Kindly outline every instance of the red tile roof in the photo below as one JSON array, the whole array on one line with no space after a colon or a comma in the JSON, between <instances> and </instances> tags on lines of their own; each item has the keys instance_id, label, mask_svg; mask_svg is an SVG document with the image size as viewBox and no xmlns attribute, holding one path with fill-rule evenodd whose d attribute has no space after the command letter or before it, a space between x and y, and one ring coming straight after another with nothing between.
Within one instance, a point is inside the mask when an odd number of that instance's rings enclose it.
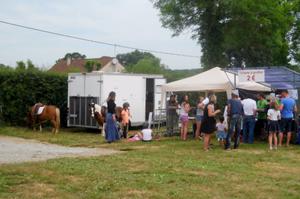
<instances>
[{"instance_id":1,"label":"red tile roof","mask_svg":"<svg viewBox=\"0 0 300 199\"><path fill-rule=\"evenodd\" d=\"M67 60L62 60L64 59L59 60L56 64L49 69L49 71L64 73L69 72L87 72L84 66L87 61L91 61L91 60L99 62L101 65L102 68L114 58L107 56L102 56L101 58L97 58L79 59L72 59L70 64L68 66L67 64ZM97 68L93 69L96 70L96 69Z\"/></svg>"}]
</instances>

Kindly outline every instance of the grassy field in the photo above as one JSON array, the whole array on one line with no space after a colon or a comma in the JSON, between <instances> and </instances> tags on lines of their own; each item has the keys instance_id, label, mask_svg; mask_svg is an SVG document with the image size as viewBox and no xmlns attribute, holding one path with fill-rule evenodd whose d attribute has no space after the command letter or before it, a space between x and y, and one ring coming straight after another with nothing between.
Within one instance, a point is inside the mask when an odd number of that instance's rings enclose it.
<instances>
[{"instance_id":1,"label":"grassy field","mask_svg":"<svg viewBox=\"0 0 300 199\"><path fill-rule=\"evenodd\" d=\"M8 128L0 128L0 135L6 135L36 139L41 141L70 146L103 147L121 150L126 153L109 156L85 158L64 158L35 163L27 163L12 165L0 165L0 198L108 198L244 198L300 198L300 146L283 147L276 151L268 151L267 143L259 143L252 145L241 145L240 149L227 152L221 149L215 141L212 151L202 152L202 142L193 140L187 141L180 141L177 137L171 138L166 138L148 143L139 142L135 143L127 143L123 141L111 144L106 144L101 135L93 133L73 132L62 131L59 135L54 136L48 132L39 133L19 128Z\"/></svg>"}]
</instances>

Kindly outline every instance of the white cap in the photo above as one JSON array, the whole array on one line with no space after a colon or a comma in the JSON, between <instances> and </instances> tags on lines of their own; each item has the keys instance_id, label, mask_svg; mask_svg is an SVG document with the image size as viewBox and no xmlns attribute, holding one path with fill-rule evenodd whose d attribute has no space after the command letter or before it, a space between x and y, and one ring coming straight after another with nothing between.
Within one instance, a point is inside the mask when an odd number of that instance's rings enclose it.
<instances>
[{"instance_id":1,"label":"white cap","mask_svg":"<svg viewBox=\"0 0 300 199\"><path fill-rule=\"evenodd\" d=\"M232 94L235 94L233 95L239 96L239 91L237 90L232 90Z\"/></svg>"}]
</instances>

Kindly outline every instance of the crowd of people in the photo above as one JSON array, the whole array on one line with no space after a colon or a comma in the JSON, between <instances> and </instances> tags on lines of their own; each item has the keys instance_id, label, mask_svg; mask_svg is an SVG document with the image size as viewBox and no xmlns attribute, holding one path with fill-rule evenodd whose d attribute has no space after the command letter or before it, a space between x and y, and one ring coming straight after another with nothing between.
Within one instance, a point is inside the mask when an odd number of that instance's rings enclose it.
<instances>
[{"instance_id":1,"label":"crowd of people","mask_svg":"<svg viewBox=\"0 0 300 199\"><path fill-rule=\"evenodd\" d=\"M287 90L282 90L278 96L271 92L267 100L263 94L257 94L257 101L248 97L241 99L238 90L234 90L225 107L221 110L217 105L217 98L215 94L210 94L205 98L200 96L195 108L195 117L188 117L192 109L187 95L184 96L181 104L177 103L176 96L172 94L167 104L167 131L166 136L173 136L179 119L180 123L180 137L183 141L187 139L188 123L191 118L195 120L195 138L204 140L203 148L206 152L210 149L211 137L215 132L218 140L225 150L238 149L241 140L243 143L254 144L255 128L260 139L264 139L268 138L269 146L270 150L276 150L278 146L282 146L284 135L286 135L286 146L289 146L291 139L295 116L297 112L297 108L295 100L290 97Z\"/></svg>"},{"instance_id":2,"label":"crowd of people","mask_svg":"<svg viewBox=\"0 0 300 199\"><path fill-rule=\"evenodd\" d=\"M287 90L282 90L280 95L270 94L267 100L263 94L257 94L257 101L248 97L240 98L238 90L232 90L231 99L228 100L226 106L221 109L217 104L217 98L215 94L211 93L206 97L200 96L196 104L195 111L195 117L190 117L192 108L190 104L188 95L184 96L182 102L178 103L175 95L171 95L167 103L166 136L173 136L178 126L178 121L180 125L180 138L187 141L189 122L192 118L195 122L195 127L194 138L203 140L203 149L206 151L210 150L212 136L216 131L216 137L221 146L226 150L237 149L241 141L248 144L254 144L255 130L256 128L258 136L262 139L267 139L269 143L269 149L274 150L283 145L283 139L286 134L286 146L289 146L292 134L292 128L297 110L296 101L290 97ZM130 117L129 107L129 103L124 103L122 113L121 128L118 129L116 122L116 105L115 103L116 93L111 91L107 99L106 133L105 137L108 143L110 143L120 139L120 137L128 138L128 130ZM137 141L139 140L148 141L152 139L152 131L147 123L142 131L130 137L127 141Z\"/></svg>"},{"instance_id":3,"label":"crowd of people","mask_svg":"<svg viewBox=\"0 0 300 199\"><path fill-rule=\"evenodd\" d=\"M130 119L131 115L129 109L129 103L127 102L124 103L122 108L121 115L121 119L120 124L117 120L116 115L116 106L115 101L116 97L116 93L112 91L113 92L110 92L108 97L106 101L107 105L106 121L105 130L105 138L108 143L111 143L121 139L122 138L126 139L130 142L139 141L139 140L144 141L151 141L152 139L152 130L148 124L146 122L143 126L143 130L139 132L138 132L134 135L128 136L128 132Z\"/></svg>"}]
</instances>

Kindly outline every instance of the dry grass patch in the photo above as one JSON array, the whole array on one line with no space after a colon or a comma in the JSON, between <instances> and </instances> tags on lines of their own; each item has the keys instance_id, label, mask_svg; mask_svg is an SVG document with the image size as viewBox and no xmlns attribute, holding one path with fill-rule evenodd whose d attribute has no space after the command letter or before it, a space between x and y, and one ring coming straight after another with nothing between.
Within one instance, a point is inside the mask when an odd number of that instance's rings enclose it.
<instances>
[{"instance_id":1,"label":"dry grass patch","mask_svg":"<svg viewBox=\"0 0 300 199\"><path fill-rule=\"evenodd\" d=\"M16 186L11 189L12 192L17 192L18 194L18 198L30 199L34 198L38 199L51 198L57 198L59 197L59 193L56 189L54 185L37 182L36 182L34 183L33 183L21 185Z\"/></svg>"},{"instance_id":2,"label":"dry grass patch","mask_svg":"<svg viewBox=\"0 0 300 199\"><path fill-rule=\"evenodd\" d=\"M300 167L296 167L290 166L284 164L273 162L258 162L255 164L256 168L261 169L267 170L271 173L281 173L283 174L288 173L292 175L299 175L300 171Z\"/></svg>"},{"instance_id":3,"label":"dry grass patch","mask_svg":"<svg viewBox=\"0 0 300 199\"><path fill-rule=\"evenodd\" d=\"M125 191L123 196L121 197L126 199L129 198L127 199L136 198L148 198L147 195L148 197L151 193L149 191L134 189L130 189L126 191Z\"/></svg>"},{"instance_id":4,"label":"dry grass patch","mask_svg":"<svg viewBox=\"0 0 300 199\"><path fill-rule=\"evenodd\" d=\"M204 177L210 177L212 178L217 176L218 174L219 173L215 172L199 169L200 170L188 170L175 168L175 169L172 170L172 172L182 174L186 174L195 176Z\"/></svg>"},{"instance_id":5,"label":"dry grass patch","mask_svg":"<svg viewBox=\"0 0 300 199\"><path fill-rule=\"evenodd\" d=\"M243 153L255 155L260 155L266 153L267 149L265 150L264 150L258 149L260 150L254 149L239 149L235 152L239 153Z\"/></svg>"}]
</instances>

